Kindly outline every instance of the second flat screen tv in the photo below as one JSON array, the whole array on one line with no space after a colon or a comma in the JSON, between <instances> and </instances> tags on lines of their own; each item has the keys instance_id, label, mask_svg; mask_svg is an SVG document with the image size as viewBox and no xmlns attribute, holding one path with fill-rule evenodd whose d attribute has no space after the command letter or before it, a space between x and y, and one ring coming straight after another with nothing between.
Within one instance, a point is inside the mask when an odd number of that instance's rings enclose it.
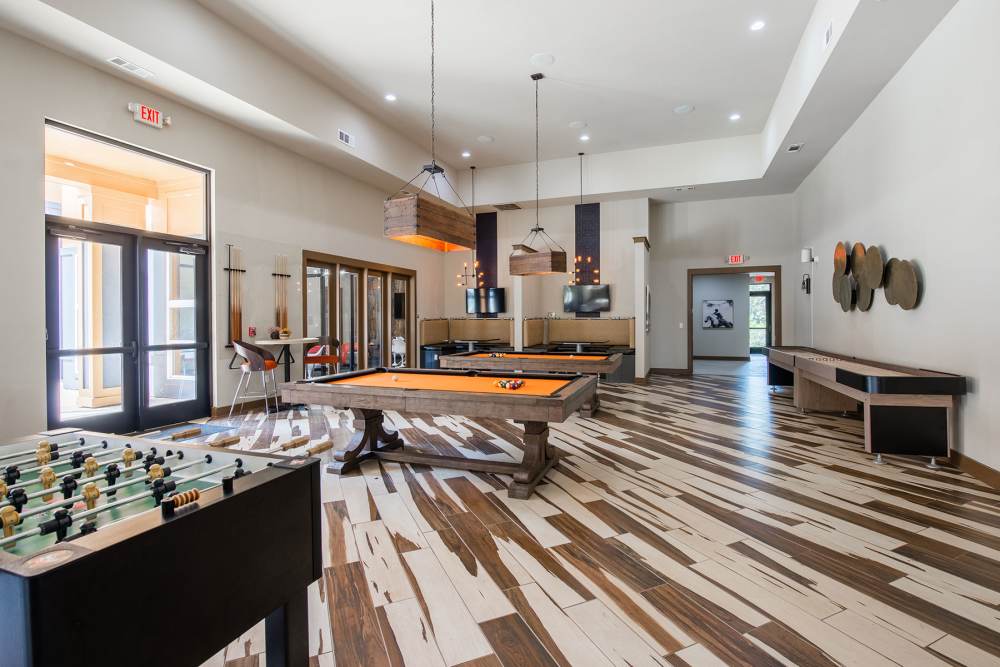
<instances>
[{"instance_id":1,"label":"second flat screen tv","mask_svg":"<svg viewBox=\"0 0 1000 667\"><path fill-rule=\"evenodd\" d=\"M610 289L608 284L601 284L597 285L578 285L564 286L564 312L602 312L610 310Z\"/></svg>"},{"instance_id":2,"label":"second flat screen tv","mask_svg":"<svg viewBox=\"0 0 1000 667\"><path fill-rule=\"evenodd\" d=\"M506 312L505 298L505 288L468 288L466 291L466 309L468 314L494 314Z\"/></svg>"}]
</instances>

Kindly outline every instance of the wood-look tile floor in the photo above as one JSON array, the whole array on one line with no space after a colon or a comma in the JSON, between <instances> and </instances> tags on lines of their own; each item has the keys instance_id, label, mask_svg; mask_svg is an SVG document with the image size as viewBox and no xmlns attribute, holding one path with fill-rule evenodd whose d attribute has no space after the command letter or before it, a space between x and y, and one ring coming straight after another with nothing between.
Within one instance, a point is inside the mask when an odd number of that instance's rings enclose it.
<instances>
[{"instance_id":1,"label":"wood-look tile floor","mask_svg":"<svg viewBox=\"0 0 1000 667\"><path fill-rule=\"evenodd\" d=\"M360 474L340 478L323 472L325 575L310 588L311 652L313 665L715 665L1000 665L1000 493L955 469L928 470L921 461L895 458L878 467L862 451L862 423L855 419L796 412L788 395L772 395L761 378L718 377L656 378L647 386L603 384L599 416L551 425L551 439L565 456L531 500L507 499L502 477L370 462ZM473 457L519 457L518 426L504 421L389 413L411 446ZM242 448L264 449L295 435L332 436L339 445L351 435L347 413L315 408L264 418L260 413L241 419ZM247 631L208 665L263 665L263 624Z\"/></svg>"}]
</instances>

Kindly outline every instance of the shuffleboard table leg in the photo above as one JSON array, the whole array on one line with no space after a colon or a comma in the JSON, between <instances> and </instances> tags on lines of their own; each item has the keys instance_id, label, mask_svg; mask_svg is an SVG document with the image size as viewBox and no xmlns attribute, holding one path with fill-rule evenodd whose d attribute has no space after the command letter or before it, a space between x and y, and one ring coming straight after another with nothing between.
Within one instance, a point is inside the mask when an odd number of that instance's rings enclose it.
<instances>
[{"instance_id":1,"label":"shuffleboard table leg","mask_svg":"<svg viewBox=\"0 0 1000 667\"><path fill-rule=\"evenodd\" d=\"M339 474L356 469L362 461L375 456L378 451L395 449L403 445L402 439L396 431L389 430L385 427L383 411L375 409L352 408L355 433L346 448L334 451L333 459L327 466L327 472Z\"/></svg>"},{"instance_id":2,"label":"shuffleboard table leg","mask_svg":"<svg viewBox=\"0 0 1000 667\"><path fill-rule=\"evenodd\" d=\"M547 473L558 461L555 448L547 443L549 431L547 422L526 421L522 423L524 427L524 454L520 468L513 475L513 481L508 490L509 497L520 499L525 499L531 496L536 486L540 483Z\"/></svg>"},{"instance_id":3,"label":"shuffleboard table leg","mask_svg":"<svg viewBox=\"0 0 1000 667\"><path fill-rule=\"evenodd\" d=\"M309 654L308 604L306 588L298 592L283 605L272 612L265 619L266 662L268 666L291 667L308 664Z\"/></svg>"}]
</instances>

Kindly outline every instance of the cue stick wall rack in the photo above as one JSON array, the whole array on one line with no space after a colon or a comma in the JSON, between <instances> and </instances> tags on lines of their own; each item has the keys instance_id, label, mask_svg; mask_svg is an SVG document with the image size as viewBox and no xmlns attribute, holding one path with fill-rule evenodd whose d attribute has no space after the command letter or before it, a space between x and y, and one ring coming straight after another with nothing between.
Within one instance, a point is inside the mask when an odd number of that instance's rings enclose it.
<instances>
[{"instance_id":1,"label":"cue stick wall rack","mask_svg":"<svg viewBox=\"0 0 1000 667\"><path fill-rule=\"evenodd\" d=\"M288 325L288 314L287 285L291 275L288 271L288 257L285 255L275 255L275 269L272 275L274 277L275 299L275 322L276 326L282 329L287 329Z\"/></svg>"},{"instance_id":2,"label":"cue stick wall rack","mask_svg":"<svg viewBox=\"0 0 1000 667\"><path fill-rule=\"evenodd\" d=\"M242 338L242 287L243 279L246 269L242 267L242 253L241 249L232 244L227 244L227 265L223 270L227 273L229 308L229 337L225 348L233 348L232 341ZM233 365L239 358L235 351L227 367L234 371L237 367Z\"/></svg>"}]
</instances>

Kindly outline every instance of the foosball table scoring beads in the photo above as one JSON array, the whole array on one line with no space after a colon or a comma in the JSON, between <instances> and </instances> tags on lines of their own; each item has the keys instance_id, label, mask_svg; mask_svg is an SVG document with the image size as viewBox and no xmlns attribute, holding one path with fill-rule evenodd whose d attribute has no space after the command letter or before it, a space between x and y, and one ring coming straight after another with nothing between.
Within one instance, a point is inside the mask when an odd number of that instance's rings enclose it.
<instances>
[{"instance_id":1,"label":"foosball table scoring beads","mask_svg":"<svg viewBox=\"0 0 1000 667\"><path fill-rule=\"evenodd\" d=\"M34 452L22 451L0 457L0 461L6 460L0 481L0 522L3 532L0 547L9 548L19 541L32 536L55 534L57 543L95 532L97 528L97 516L146 498L151 498L155 506L161 507L165 517L173 516L176 509L196 502L201 497L198 488L179 492L176 486L231 471L222 481L223 493L232 493L234 479L248 474L240 458L187 478L171 479L177 472L202 464L211 464L213 460L211 453L184 463L184 452L167 449L161 456L154 446L146 453L127 444L122 447L110 448L107 439L88 445L83 437L63 443L39 442ZM139 484L149 486L147 490L115 500L117 492ZM16 530L25 520L37 516L41 518L36 527L26 530ZM69 537L69 530L74 523L80 523L79 533ZM63 500L54 502L56 481ZM60 481L55 468L66 468ZM97 504L102 494L109 500L102 505ZM24 509L35 500L41 500L40 504ZM145 474L132 477L139 468ZM39 485L41 490L27 490ZM118 481L124 475L125 481Z\"/></svg>"}]
</instances>

